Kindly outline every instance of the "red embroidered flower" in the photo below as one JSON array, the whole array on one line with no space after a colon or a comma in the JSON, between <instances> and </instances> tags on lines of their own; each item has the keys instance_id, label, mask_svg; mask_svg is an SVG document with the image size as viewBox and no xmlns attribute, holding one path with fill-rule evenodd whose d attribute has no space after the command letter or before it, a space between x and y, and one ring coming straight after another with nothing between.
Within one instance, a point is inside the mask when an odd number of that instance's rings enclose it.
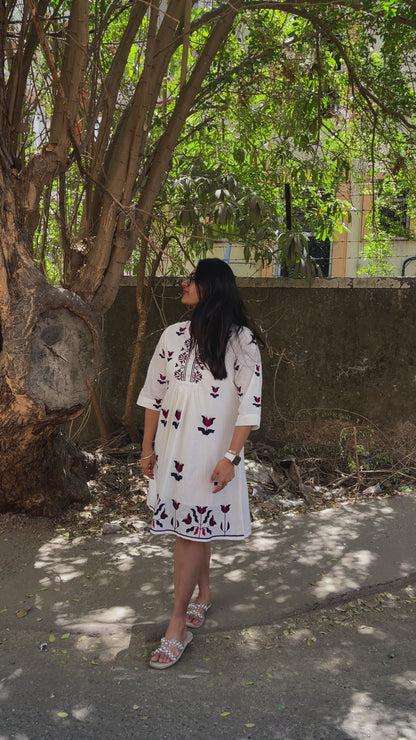
<instances>
[{"instance_id":1,"label":"red embroidered flower","mask_svg":"<svg viewBox=\"0 0 416 740\"><path fill-rule=\"evenodd\" d=\"M172 472L171 475L173 477L179 482L183 477L181 473L184 467L184 464L180 462L175 460L174 462L175 466L175 472Z\"/></svg>"},{"instance_id":2,"label":"red embroidered flower","mask_svg":"<svg viewBox=\"0 0 416 740\"><path fill-rule=\"evenodd\" d=\"M216 432L214 431L216 430L210 428L215 420L215 417L207 417L203 415L201 415L202 417L203 427L198 427L198 430L202 432L205 435Z\"/></svg>"},{"instance_id":3,"label":"red embroidered flower","mask_svg":"<svg viewBox=\"0 0 416 740\"><path fill-rule=\"evenodd\" d=\"M175 421L172 422L172 424L176 429L178 428L181 417L182 411L180 410L176 410L175 413Z\"/></svg>"}]
</instances>

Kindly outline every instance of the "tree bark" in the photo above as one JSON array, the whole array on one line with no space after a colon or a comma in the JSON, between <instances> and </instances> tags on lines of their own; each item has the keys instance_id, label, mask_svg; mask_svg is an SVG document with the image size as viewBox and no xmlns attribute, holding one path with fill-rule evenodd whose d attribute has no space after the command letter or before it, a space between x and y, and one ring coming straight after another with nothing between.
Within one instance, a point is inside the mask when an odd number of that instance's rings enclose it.
<instances>
[{"instance_id":1,"label":"tree bark","mask_svg":"<svg viewBox=\"0 0 416 740\"><path fill-rule=\"evenodd\" d=\"M146 264L149 248L148 234L143 237L136 283L136 306L138 318L138 323L126 394L125 407L123 417L123 424L131 440L135 442L139 437L138 431L134 423L134 411L139 389L139 377L148 318L151 304L152 292L155 282L157 271L166 248L169 242L169 237L165 237L153 263L150 275L146 282Z\"/></svg>"},{"instance_id":2,"label":"tree bark","mask_svg":"<svg viewBox=\"0 0 416 740\"><path fill-rule=\"evenodd\" d=\"M63 435L59 433L61 425L80 414L89 400L89 385L95 376L100 355L101 340L98 322L93 310L73 293L49 285L31 259L29 246L23 239L24 229L19 228L19 212L14 202L9 181L4 207L0 215L0 319L2 338L0 354L0 511L18 509L38 514L49 515L72 500L86 500L89 494L86 483L75 475L75 448L66 448Z\"/></svg>"}]
</instances>

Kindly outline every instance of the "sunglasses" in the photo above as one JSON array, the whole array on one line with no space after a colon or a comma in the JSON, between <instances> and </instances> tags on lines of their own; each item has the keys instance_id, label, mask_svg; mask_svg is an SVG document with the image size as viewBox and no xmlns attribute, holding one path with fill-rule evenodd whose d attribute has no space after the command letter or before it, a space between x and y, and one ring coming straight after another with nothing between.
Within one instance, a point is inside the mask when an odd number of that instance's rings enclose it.
<instances>
[{"instance_id":1,"label":"sunglasses","mask_svg":"<svg viewBox=\"0 0 416 740\"><path fill-rule=\"evenodd\" d=\"M191 282L195 282L196 278L196 274L193 272L192 274L191 272L187 279L188 286Z\"/></svg>"}]
</instances>

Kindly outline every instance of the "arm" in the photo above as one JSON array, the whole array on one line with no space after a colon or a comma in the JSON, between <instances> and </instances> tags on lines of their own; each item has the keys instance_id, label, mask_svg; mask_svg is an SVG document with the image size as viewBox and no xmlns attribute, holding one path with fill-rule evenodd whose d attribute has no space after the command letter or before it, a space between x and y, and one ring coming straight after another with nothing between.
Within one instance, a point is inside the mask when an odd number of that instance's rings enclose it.
<instances>
[{"instance_id":1,"label":"arm","mask_svg":"<svg viewBox=\"0 0 416 740\"><path fill-rule=\"evenodd\" d=\"M211 476L211 482L214 484L213 493L216 493L220 491L234 478L235 474L234 465L226 458L222 458L217 464ZM244 445L249 436L252 426L235 426L229 449L238 454Z\"/></svg>"},{"instance_id":2,"label":"arm","mask_svg":"<svg viewBox=\"0 0 416 740\"><path fill-rule=\"evenodd\" d=\"M237 421L228 449L237 455L244 445L252 429L258 429L260 421L261 383L261 359L258 346L253 340L251 332L247 329L234 339L234 349L236 360L234 378L234 384L238 390L240 398ZM234 466L227 458L223 458L217 463L210 480L214 484L213 493L217 493L225 487L235 476Z\"/></svg>"},{"instance_id":3,"label":"arm","mask_svg":"<svg viewBox=\"0 0 416 740\"><path fill-rule=\"evenodd\" d=\"M141 463L143 472L150 478L154 479L155 454L153 451L153 443L159 419L160 412L153 409L145 408L145 416L144 431L142 443L142 450Z\"/></svg>"}]
</instances>

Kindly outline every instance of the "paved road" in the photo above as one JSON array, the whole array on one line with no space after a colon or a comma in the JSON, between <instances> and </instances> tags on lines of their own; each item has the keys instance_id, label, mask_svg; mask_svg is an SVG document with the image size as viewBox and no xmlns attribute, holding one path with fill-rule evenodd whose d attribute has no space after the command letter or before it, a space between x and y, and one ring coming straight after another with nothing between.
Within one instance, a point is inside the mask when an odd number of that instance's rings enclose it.
<instances>
[{"instance_id":1,"label":"paved road","mask_svg":"<svg viewBox=\"0 0 416 740\"><path fill-rule=\"evenodd\" d=\"M56 533L50 523L40 519L20 528L8 523L0 524L0 740L26 740L96 738L276 738L284 740L362 740L416 740L416 666L415 629L416 599L415 496L401 496L282 519L257 528L247 543L215 544L212 573L214 603L206 622L176 667L162 672L148 670L148 658L168 620L171 597L171 538L152 538L145 529L137 534L80 538L74 541Z\"/></svg>"}]
</instances>

